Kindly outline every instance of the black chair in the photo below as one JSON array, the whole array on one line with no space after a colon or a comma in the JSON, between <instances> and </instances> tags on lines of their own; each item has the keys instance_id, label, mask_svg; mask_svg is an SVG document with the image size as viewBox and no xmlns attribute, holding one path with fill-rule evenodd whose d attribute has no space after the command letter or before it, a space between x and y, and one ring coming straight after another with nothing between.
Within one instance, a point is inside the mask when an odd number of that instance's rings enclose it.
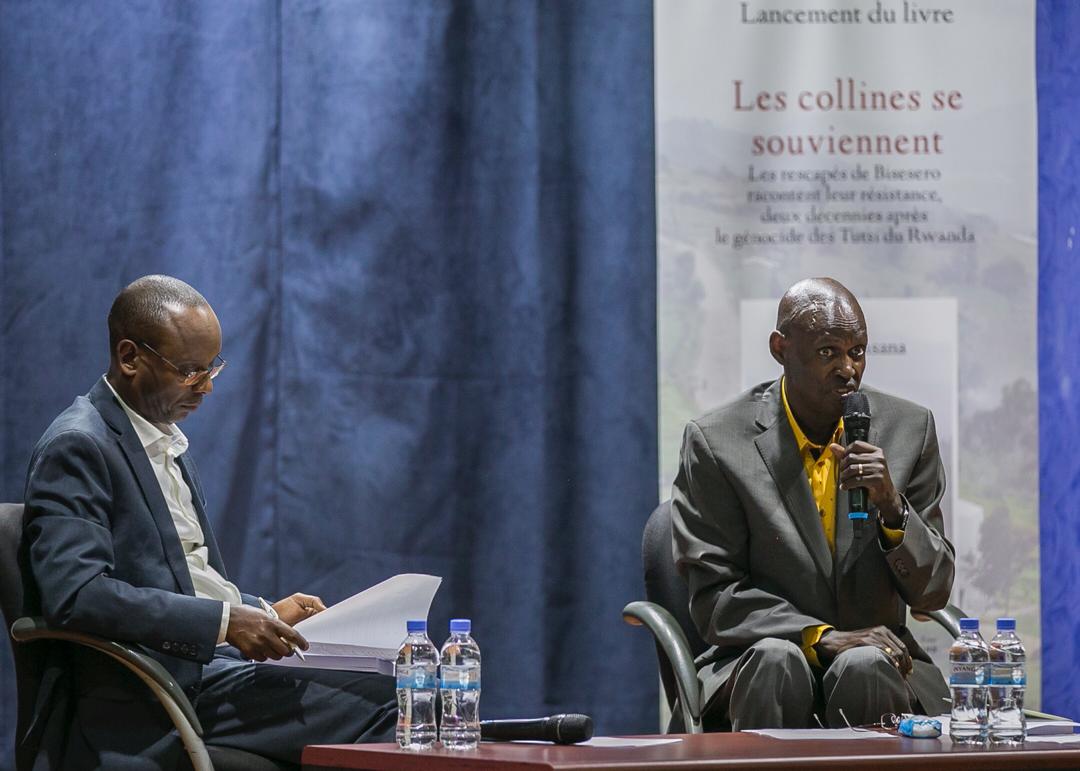
<instances>
[{"instance_id":1,"label":"black chair","mask_svg":"<svg viewBox=\"0 0 1080 771\"><path fill-rule=\"evenodd\" d=\"M646 600L628 603L623 610L623 618L628 624L648 627L656 642L660 678L665 701L672 713L672 720L659 728L664 733L673 732L702 733L702 714L701 691L694 660L709 647L698 633L689 613L688 586L676 569L672 555L671 518L671 501L663 501L651 514L644 529L642 548ZM915 615L920 620L933 619L955 637L959 636L959 619L964 615L955 605L949 605L941 610Z\"/></svg>"},{"instance_id":2,"label":"black chair","mask_svg":"<svg viewBox=\"0 0 1080 771\"><path fill-rule=\"evenodd\" d=\"M281 771L291 767L239 749L203 744L201 725L193 707L180 686L159 662L127 644L91 635L49 628L42 618L24 616L28 592L33 589L24 579L28 574L25 551L21 548L23 508L22 504L0 504L0 607L12 638L18 645L12 644L17 694L16 771L29 769L33 759L19 753L18 742L27 731L40 684L45 672L48 646L76 644L98 651L127 668L146 684L165 710L176 729L195 771Z\"/></svg>"}]
</instances>

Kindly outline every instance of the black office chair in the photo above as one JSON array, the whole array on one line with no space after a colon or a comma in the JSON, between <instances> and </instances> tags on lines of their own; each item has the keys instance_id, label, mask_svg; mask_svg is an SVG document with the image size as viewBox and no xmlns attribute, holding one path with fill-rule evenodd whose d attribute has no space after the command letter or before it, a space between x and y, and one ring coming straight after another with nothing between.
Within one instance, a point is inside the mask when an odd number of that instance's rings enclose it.
<instances>
[{"instance_id":1,"label":"black office chair","mask_svg":"<svg viewBox=\"0 0 1080 771\"><path fill-rule=\"evenodd\" d=\"M129 645L87 634L52 629L39 617L24 617L27 587L24 578L28 573L25 553L21 547L23 506L19 504L0 504L0 607L12 638L18 645L12 644L17 689L16 771L29 769L33 759L19 753L18 742L28 729L39 687L45 674L48 645L76 644L96 650L127 668L148 686L165 710L176 729L195 771L282 771L293 767L239 749L203 744L201 725L193 707L180 686L159 662Z\"/></svg>"},{"instance_id":2,"label":"black office chair","mask_svg":"<svg viewBox=\"0 0 1080 771\"><path fill-rule=\"evenodd\" d=\"M698 633L689 613L688 586L676 569L672 556L671 501L664 501L651 513L644 530L642 545L646 600L628 603L623 610L623 618L628 624L648 627L656 642L660 678L665 700L672 713L672 721L659 727L663 733L678 731L693 734L702 732L702 714L701 691L694 660L709 647ZM959 636L959 619L964 615L955 605L949 605L941 610L916 615L920 620L931 619L943 626L953 638Z\"/></svg>"}]
</instances>

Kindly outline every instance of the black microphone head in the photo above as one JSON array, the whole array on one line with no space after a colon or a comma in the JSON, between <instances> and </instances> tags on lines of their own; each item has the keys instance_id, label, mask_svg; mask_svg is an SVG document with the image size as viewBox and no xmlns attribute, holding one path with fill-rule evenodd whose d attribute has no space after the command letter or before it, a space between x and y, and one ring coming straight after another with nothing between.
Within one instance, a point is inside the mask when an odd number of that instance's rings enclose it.
<instances>
[{"instance_id":1,"label":"black microphone head","mask_svg":"<svg viewBox=\"0 0 1080 771\"><path fill-rule=\"evenodd\" d=\"M555 721L556 730L555 742L559 744L573 744L589 740L593 735L593 722L591 717L585 714L572 713L556 715L551 719Z\"/></svg>"},{"instance_id":2,"label":"black microphone head","mask_svg":"<svg viewBox=\"0 0 1080 771\"><path fill-rule=\"evenodd\" d=\"M852 417L860 416L871 417L869 402L866 394L859 391L855 391L847 394L843 397L844 411L844 418L846 423Z\"/></svg>"}]
</instances>

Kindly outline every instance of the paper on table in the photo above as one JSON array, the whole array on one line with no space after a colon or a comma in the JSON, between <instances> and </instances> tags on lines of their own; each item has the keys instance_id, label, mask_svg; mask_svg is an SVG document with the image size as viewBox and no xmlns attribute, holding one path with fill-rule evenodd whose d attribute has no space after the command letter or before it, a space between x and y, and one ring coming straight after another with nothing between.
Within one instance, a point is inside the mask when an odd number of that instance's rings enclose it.
<instances>
[{"instance_id":1,"label":"paper on table","mask_svg":"<svg viewBox=\"0 0 1080 771\"><path fill-rule=\"evenodd\" d=\"M1027 724L1028 737L1040 737L1054 735L1071 735L1076 727L1080 727L1080 723L1066 720L1028 719ZM943 735L949 735L950 716L943 715L935 718L941 722Z\"/></svg>"},{"instance_id":2,"label":"paper on table","mask_svg":"<svg viewBox=\"0 0 1080 771\"><path fill-rule=\"evenodd\" d=\"M1080 734L1060 734L1047 736L1043 735L1028 736L1027 742L1063 744L1071 744L1076 743L1080 744Z\"/></svg>"},{"instance_id":3,"label":"paper on table","mask_svg":"<svg viewBox=\"0 0 1080 771\"><path fill-rule=\"evenodd\" d=\"M426 619L434 596L441 583L440 577L423 574L399 574L332 606L323 612L297 623L295 627L310 643L305 662L294 656L266 663L286 666L383 672L392 675L395 652L405 633L406 620Z\"/></svg>"},{"instance_id":4,"label":"paper on table","mask_svg":"<svg viewBox=\"0 0 1080 771\"><path fill-rule=\"evenodd\" d=\"M1080 723L1066 720L1030 719L1026 721L1027 723L1027 731L1029 736L1068 735L1072 735L1075 728L1080 727Z\"/></svg>"},{"instance_id":5,"label":"paper on table","mask_svg":"<svg viewBox=\"0 0 1080 771\"><path fill-rule=\"evenodd\" d=\"M756 729L743 731L749 733L753 733L779 739L792 740L824 739L829 740L874 739L893 739L898 738L893 734L867 730L857 730L848 728L840 729Z\"/></svg>"},{"instance_id":6,"label":"paper on table","mask_svg":"<svg viewBox=\"0 0 1080 771\"><path fill-rule=\"evenodd\" d=\"M679 742L682 738L661 738L657 739L622 737L611 737L601 736L592 738L587 741L581 743L577 746L589 746L609 748L622 747L647 747Z\"/></svg>"}]
</instances>

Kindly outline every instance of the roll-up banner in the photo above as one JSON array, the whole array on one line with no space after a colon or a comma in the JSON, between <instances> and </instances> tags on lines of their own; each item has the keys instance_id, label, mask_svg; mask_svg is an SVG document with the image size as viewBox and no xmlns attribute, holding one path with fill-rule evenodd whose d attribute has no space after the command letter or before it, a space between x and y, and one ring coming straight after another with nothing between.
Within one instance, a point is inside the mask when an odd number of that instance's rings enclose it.
<instances>
[{"instance_id":1,"label":"roll-up banner","mask_svg":"<svg viewBox=\"0 0 1080 771\"><path fill-rule=\"evenodd\" d=\"M866 313L870 343L864 382L933 409L949 484L943 508L958 561L953 603L989 624L999 615L1014 615L1029 651L1028 704L1039 704L1038 442L1036 314L1036 148L1034 4L1026 0L926 2L921 0L717 2L713 0L666 0L655 3L660 441L660 495L669 495L684 424L754 384L780 375L766 348L780 295L794 282L808 276L834 276L856 293ZM949 639L930 623L912 622L913 632L941 665Z\"/></svg>"}]
</instances>

